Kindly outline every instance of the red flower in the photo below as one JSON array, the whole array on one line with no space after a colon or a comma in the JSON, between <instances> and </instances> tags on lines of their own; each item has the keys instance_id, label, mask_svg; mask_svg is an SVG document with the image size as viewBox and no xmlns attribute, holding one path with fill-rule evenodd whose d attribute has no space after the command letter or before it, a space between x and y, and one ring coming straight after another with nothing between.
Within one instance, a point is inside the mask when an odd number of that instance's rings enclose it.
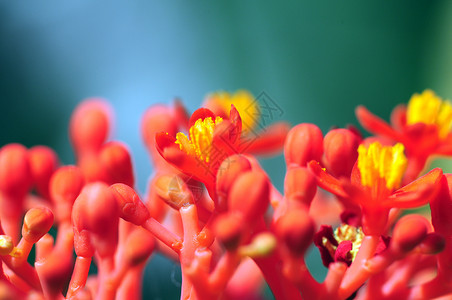
<instances>
[{"instance_id":1,"label":"red flower","mask_svg":"<svg viewBox=\"0 0 452 300\"><path fill-rule=\"evenodd\" d=\"M403 152L403 145L399 144L392 146L382 146L378 141L368 146L361 145L358 149L358 159L352 172L350 180L343 179L339 180L328 173L315 161L309 162L309 167L317 176L319 186L336 195L361 207L363 217L362 221L364 233L368 235L380 235L384 232L387 225L389 209L394 208L412 208L426 204L434 197L443 171L437 167L422 177L399 189L407 162Z\"/></svg>"},{"instance_id":2,"label":"red flower","mask_svg":"<svg viewBox=\"0 0 452 300\"><path fill-rule=\"evenodd\" d=\"M397 106L393 111L391 117L391 125L371 113L364 106L359 106L356 110L356 114L359 121L364 128L376 135L394 140L404 144L409 161L407 171L406 180L410 181L417 177L426 165L426 161L433 155L452 155L452 134L450 131L452 123L452 104L448 101L444 101L440 98L436 96L434 92L430 90L426 90L421 94L414 94L410 100L408 106L402 105Z\"/></svg>"}]
</instances>

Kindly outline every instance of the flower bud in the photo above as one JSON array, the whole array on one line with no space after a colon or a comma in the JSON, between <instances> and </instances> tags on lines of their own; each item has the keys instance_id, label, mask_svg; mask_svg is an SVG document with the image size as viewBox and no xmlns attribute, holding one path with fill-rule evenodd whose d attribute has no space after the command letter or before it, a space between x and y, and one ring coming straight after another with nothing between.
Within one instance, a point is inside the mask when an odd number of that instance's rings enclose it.
<instances>
[{"instance_id":1,"label":"flower bud","mask_svg":"<svg viewBox=\"0 0 452 300\"><path fill-rule=\"evenodd\" d=\"M109 104L104 100L96 98L90 98L81 103L75 110L70 121L70 138L76 153L78 157L82 156L87 153L93 153L97 152L108 137L110 129L112 116L112 110Z\"/></svg>"},{"instance_id":2,"label":"flower bud","mask_svg":"<svg viewBox=\"0 0 452 300\"><path fill-rule=\"evenodd\" d=\"M401 218L396 224L394 229L390 247L394 250L400 252L405 253L410 251L418 245L426 238L428 230L427 225L427 220L419 215L408 215Z\"/></svg>"},{"instance_id":3,"label":"flower bud","mask_svg":"<svg viewBox=\"0 0 452 300\"><path fill-rule=\"evenodd\" d=\"M240 247L239 250L240 255L244 256L248 256L253 258L257 258L266 257L272 254L275 249L277 245L277 241L275 237L272 233L268 232L260 233L253 238L250 244Z\"/></svg>"},{"instance_id":4,"label":"flower bud","mask_svg":"<svg viewBox=\"0 0 452 300\"><path fill-rule=\"evenodd\" d=\"M323 136L321 131L315 124L303 123L297 125L290 130L286 138L284 149L284 153L286 161L286 165L295 164L302 166L306 166L307 163L312 160L320 161L323 153Z\"/></svg>"},{"instance_id":5,"label":"flower bud","mask_svg":"<svg viewBox=\"0 0 452 300\"><path fill-rule=\"evenodd\" d=\"M0 191L10 196L17 197L24 197L31 187L32 181L32 175L30 169L28 150L23 146L19 144L8 144L0 149Z\"/></svg>"},{"instance_id":6,"label":"flower bud","mask_svg":"<svg viewBox=\"0 0 452 300\"><path fill-rule=\"evenodd\" d=\"M155 152L155 137L156 133L163 132L167 132L169 135L174 136L178 133L178 122L173 118L174 113L172 108L162 105L155 105L146 110L141 121L141 131L143 139L148 149Z\"/></svg>"},{"instance_id":7,"label":"flower bud","mask_svg":"<svg viewBox=\"0 0 452 300\"><path fill-rule=\"evenodd\" d=\"M33 208L27 211L25 215L22 230L22 235L24 239L28 242L32 244L36 243L39 239L49 231L53 224L54 218L52 211L45 207L40 207L36 208Z\"/></svg>"},{"instance_id":8,"label":"flower bud","mask_svg":"<svg viewBox=\"0 0 452 300\"><path fill-rule=\"evenodd\" d=\"M148 210L139 197L135 191L130 187L122 183L118 183L110 186L110 188L118 204L119 208L119 216L125 220L134 224L140 226L148 219L151 217Z\"/></svg>"},{"instance_id":9,"label":"flower bud","mask_svg":"<svg viewBox=\"0 0 452 300\"><path fill-rule=\"evenodd\" d=\"M101 257L113 255L115 251L118 239L118 233L119 211L117 202L111 191L107 185L100 182L88 184L82 189L80 194L75 201L72 212L72 221L74 229L74 240L81 243L80 247L89 247L91 245L94 247Z\"/></svg>"},{"instance_id":10,"label":"flower bud","mask_svg":"<svg viewBox=\"0 0 452 300\"><path fill-rule=\"evenodd\" d=\"M443 251L446 245L446 242L444 237L437 233L433 232L428 234L427 235L420 245L419 248L423 254L437 254Z\"/></svg>"},{"instance_id":11,"label":"flower bud","mask_svg":"<svg viewBox=\"0 0 452 300\"><path fill-rule=\"evenodd\" d=\"M134 179L132 163L130 153L125 144L118 142L110 142L103 145L101 150L99 159L101 164L105 171L108 175L108 184L123 183L133 187L134 185Z\"/></svg>"},{"instance_id":12,"label":"flower bud","mask_svg":"<svg viewBox=\"0 0 452 300\"><path fill-rule=\"evenodd\" d=\"M0 255L7 255L11 253L12 252L14 248L14 244L11 237L7 235L0 235Z\"/></svg>"},{"instance_id":13,"label":"flower bud","mask_svg":"<svg viewBox=\"0 0 452 300\"><path fill-rule=\"evenodd\" d=\"M316 193L317 189L317 182L315 177L307 168L303 167L294 166L289 168L286 174L284 185L284 194L287 199L290 199L300 203L304 203L308 208Z\"/></svg>"},{"instance_id":14,"label":"flower bud","mask_svg":"<svg viewBox=\"0 0 452 300\"><path fill-rule=\"evenodd\" d=\"M30 167L33 180L37 190L41 195L47 199L49 199L49 182L52 175L58 166L58 158L55 152L51 148L44 146L35 146L30 149L29 152Z\"/></svg>"},{"instance_id":15,"label":"flower bud","mask_svg":"<svg viewBox=\"0 0 452 300\"><path fill-rule=\"evenodd\" d=\"M227 206L227 198L230 190L237 177L241 174L247 171L251 170L251 165L249 161L245 156L239 155L232 155L225 159L221 164L218 171L216 179L216 185L218 202L218 206L217 210L222 211L226 210Z\"/></svg>"},{"instance_id":16,"label":"flower bud","mask_svg":"<svg viewBox=\"0 0 452 300\"><path fill-rule=\"evenodd\" d=\"M131 266L135 266L148 259L155 247L155 240L151 233L142 228L136 228L131 231L127 238L125 250L125 259L127 263Z\"/></svg>"},{"instance_id":17,"label":"flower bud","mask_svg":"<svg viewBox=\"0 0 452 300\"><path fill-rule=\"evenodd\" d=\"M228 201L228 209L232 212L240 212L243 216L245 222L254 222L266 212L269 202L270 185L265 174L259 171L249 171L240 175L235 181L230 190Z\"/></svg>"},{"instance_id":18,"label":"flower bud","mask_svg":"<svg viewBox=\"0 0 452 300\"><path fill-rule=\"evenodd\" d=\"M223 213L218 216L215 220L213 226L213 230L216 237L227 250L235 250L240 244L242 236L243 228L243 222L242 218L240 214L230 213Z\"/></svg>"},{"instance_id":19,"label":"flower bud","mask_svg":"<svg viewBox=\"0 0 452 300\"><path fill-rule=\"evenodd\" d=\"M59 222L64 221L70 222L70 220L73 203L80 193L85 183L81 170L75 166L64 166L55 171L50 180L49 186L51 199L55 205L56 213Z\"/></svg>"},{"instance_id":20,"label":"flower bud","mask_svg":"<svg viewBox=\"0 0 452 300\"><path fill-rule=\"evenodd\" d=\"M194 203L194 199L192 193L185 182L179 176L175 175L162 175L156 179L154 186L156 189L158 195L171 207L178 210L182 207L184 207Z\"/></svg>"},{"instance_id":21,"label":"flower bud","mask_svg":"<svg viewBox=\"0 0 452 300\"><path fill-rule=\"evenodd\" d=\"M346 129L333 129L326 134L323 142L325 163L330 173L337 177L349 177L352 169L357 159L358 155L357 150L361 139L354 133Z\"/></svg>"},{"instance_id":22,"label":"flower bud","mask_svg":"<svg viewBox=\"0 0 452 300\"><path fill-rule=\"evenodd\" d=\"M294 209L279 218L275 225L275 231L278 237L282 242L287 250L295 256L303 256L313 239L315 228L315 224L305 209Z\"/></svg>"}]
</instances>

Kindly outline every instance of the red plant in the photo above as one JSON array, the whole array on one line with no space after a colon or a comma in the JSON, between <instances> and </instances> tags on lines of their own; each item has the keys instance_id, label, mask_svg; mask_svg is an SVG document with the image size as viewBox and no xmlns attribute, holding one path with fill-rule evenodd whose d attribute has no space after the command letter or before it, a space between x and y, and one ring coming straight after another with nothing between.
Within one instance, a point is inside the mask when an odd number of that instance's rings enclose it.
<instances>
[{"instance_id":1,"label":"red plant","mask_svg":"<svg viewBox=\"0 0 452 300\"><path fill-rule=\"evenodd\" d=\"M18 144L5 145L0 150L0 299L140 299L144 266L153 254L160 253L180 263L182 274L181 299L260 299L263 284L267 284L276 299L429 299L452 295L452 225L452 177L438 168L421 174L431 155L451 155L452 106L429 91L413 96L407 108L399 107L393 112L392 127L359 106L357 114L364 127L379 135L364 140L356 128L334 129L325 134L314 124L300 123L291 129L284 122L258 129L260 120L255 117L263 110L248 92L240 91L234 94L222 92L209 95L203 106L190 116L178 100L171 106L160 105L151 107L144 115L141 128L143 138L154 166L147 193L142 195L134 188L135 180L131 155L126 144L108 139L112 125L112 110L105 100L88 99L77 107L70 121L70 136L76 155L76 166L60 166L56 155L49 147L39 146L28 149ZM254 155L274 153L283 150L287 169L282 193L276 189ZM328 275L320 282L315 279L307 265L306 254L314 244L319 250ZM404 211L429 204L431 215L408 212ZM98 268L97 274L89 274L93 260ZM34 261L28 256L34 246L37 253ZM47 233L52 226L56 229L56 237Z\"/></svg>"}]
</instances>

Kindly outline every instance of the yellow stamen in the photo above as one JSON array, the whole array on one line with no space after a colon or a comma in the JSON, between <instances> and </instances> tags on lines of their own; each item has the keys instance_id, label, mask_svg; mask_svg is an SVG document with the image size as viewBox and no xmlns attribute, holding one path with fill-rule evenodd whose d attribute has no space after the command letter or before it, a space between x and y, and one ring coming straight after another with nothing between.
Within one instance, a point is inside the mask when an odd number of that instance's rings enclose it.
<instances>
[{"instance_id":1,"label":"yellow stamen","mask_svg":"<svg viewBox=\"0 0 452 300\"><path fill-rule=\"evenodd\" d=\"M260 111L257 101L254 98L252 94L245 90L238 90L235 94L231 94L227 92L220 92L214 93L208 96L209 101L213 101L217 105L221 107L224 112L229 116L231 105L232 103L238 111L242 120L242 126L244 131L246 131L254 128L256 125Z\"/></svg>"},{"instance_id":2,"label":"yellow stamen","mask_svg":"<svg viewBox=\"0 0 452 300\"><path fill-rule=\"evenodd\" d=\"M189 138L184 134L180 132L176 134L176 141L175 143L179 145L181 150L185 152L190 155L194 155L203 161L207 163L210 161L210 155L213 136L214 131L216 126L224 120L220 117L216 117L214 122L211 117L208 117L203 120L199 118L190 129L189 132Z\"/></svg>"},{"instance_id":3,"label":"yellow stamen","mask_svg":"<svg viewBox=\"0 0 452 300\"><path fill-rule=\"evenodd\" d=\"M13 257L18 257L22 254L22 250L19 249L15 247L14 246L13 242L11 237L7 235L0 235L0 255L9 255Z\"/></svg>"},{"instance_id":4,"label":"yellow stamen","mask_svg":"<svg viewBox=\"0 0 452 300\"><path fill-rule=\"evenodd\" d=\"M333 235L336 240L339 244L344 241L351 241L353 246L351 251L349 253L350 257L348 258L352 261L354 260L361 246L362 240L364 235L361 229L347 224L342 224L340 227L336 228ZM337 246L331 244L327 238L323 236L322 240L322 244L327 248L333 258L337 247Z\"/></svg>"},{"instance_id":5,"label":"yellow stamen","mask_svg":"<svg viewBox=\"0 0 452 300\"><path fill-rule=\"evenodd\" d=\"M414 94L409 101L407 109L407 124L411 125L412 124L420 123L437 125L440 137L445 138L450 131L452 124L452 104L448 101L444 101L431 90L426 90L421 94Z\"/></svg>"},{"instance_id":6,"label":"yellow stamen","mask_svg":"<svg viewBox=\"0 0 452 300\"><path fill-rule=\"evenodd\" d=\"M407 165L407 160L403 152L405 147L402 144L398 143L392 147L390 146L382 146L379 142L375 142L368 146L360 145L358 149L358 168L360 172L362 185L368 187L380 186L379 184L382 180L388 190L392 190L400 186L401 180Z\"/></svg>"}]
</instances>

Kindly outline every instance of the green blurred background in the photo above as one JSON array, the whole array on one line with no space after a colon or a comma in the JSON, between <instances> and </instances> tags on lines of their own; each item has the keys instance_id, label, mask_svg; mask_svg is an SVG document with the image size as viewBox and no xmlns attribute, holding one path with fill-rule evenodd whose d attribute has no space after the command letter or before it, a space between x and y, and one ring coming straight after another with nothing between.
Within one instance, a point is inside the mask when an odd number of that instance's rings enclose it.
<instances>
[{"instance_id":1,"label":"green blurred background","mask_svg":"<svg viewBox=\"0 0 452 300\"><path fill-rule=\"evenodd\" d=\"M332 126L355 124L354 109L358 104L365 104L372 111L386 119L394 105L408 100L412 93L432 88L441 96L451 99L452 41L452 2L444 1L317 1L288 1L283 4L270 1L227 1L221 2L199 1L86 1L0 1L0 145L16 141L29 146L40 144L49 145L58 152L63 163L68 164L74 161L67 134L69 117L74 107L85 97L99 96L110 100L116 112L116 123L113 137L131 145L139 189L143 192L152 169L140 138L139 123L145 109L156 102L168 102L179 96L192 111L198 107L207 93L221 89L229 91L245 88L257 95L264 91L281 107L283 114L278 118L289 121L292 125L303 122L315 122L325 132ZM147 270L145 291L155 299L176 299L180 272L175 266L161 268L160 259ZM280 156L264 162L277 186L281 187L285 170Z\"/></svg>"}]
</instances>

